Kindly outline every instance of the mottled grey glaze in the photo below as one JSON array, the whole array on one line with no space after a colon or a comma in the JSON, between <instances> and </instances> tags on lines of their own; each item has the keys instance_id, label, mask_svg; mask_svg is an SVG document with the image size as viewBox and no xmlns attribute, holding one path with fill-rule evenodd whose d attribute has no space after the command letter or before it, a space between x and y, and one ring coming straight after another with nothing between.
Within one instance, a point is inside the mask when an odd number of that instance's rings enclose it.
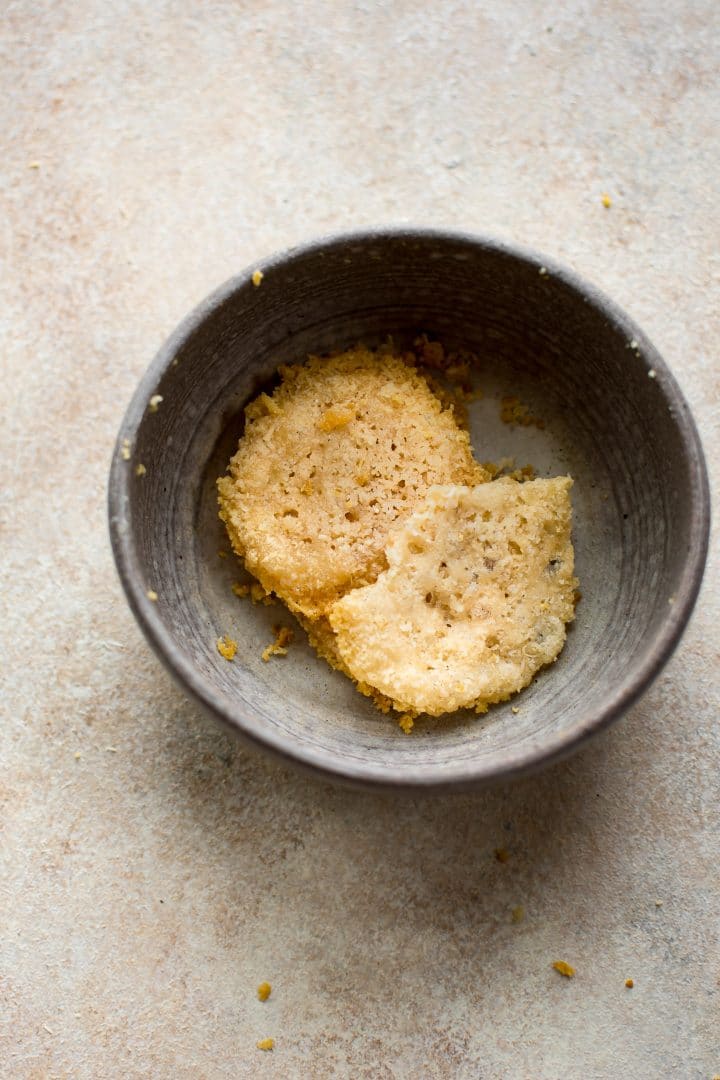
<instances>
[{"instance_id":1,"label":"mottled grey glaze","mask_svg":"<svg viewBox=\"0 0 720 1080\"><path fill-rule=\"evenodd\" d=\"M709 526L709 495L701 447L685 401L661 358L632 322L596 290L544 257L491 240L423 230L386 230L336 237L285 253L262 264L262 285L252 285L251 268L216 291L190 315L160 351L138 389L121 427L110 479L110 522L114 552L130 604L151 643L184 688L247 740L319 773L361 784L450 790L522 772L567 753L624 711L664 665L689 617L702 576ZM472 410L473 441L480 461L511 455L547 476L568 471L574 476L575 542L583 597L561 658L519 697L478 718L471 713L419 724L409 738L314 655L299 632L287 658L264 663L259 659L275 621L293 622L283 609L252 606L233 597L229 586L238 576L236 559L217 556L228 545L217 516L214 483L236 445L244 404L282 363L302 360L308 353L422 331L475 351L481 359L477 380L485 395ZM544 430L500 425L497 398L514 392L546 421ZM219 657L215 640L226 633L240 642L232 664ZM164 398L156 413L146 407L153 393ZM125 438L131 447L130 461L120 453ZM142 461L148 472L139 480L134 469Z\"/></svg>"}]
</instances>

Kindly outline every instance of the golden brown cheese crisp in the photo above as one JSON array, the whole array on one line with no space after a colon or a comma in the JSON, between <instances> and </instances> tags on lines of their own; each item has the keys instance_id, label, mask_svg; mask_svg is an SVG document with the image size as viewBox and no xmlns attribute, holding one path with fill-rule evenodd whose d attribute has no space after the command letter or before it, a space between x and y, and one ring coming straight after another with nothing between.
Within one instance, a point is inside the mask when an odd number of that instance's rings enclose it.
<instances>
[{"instance_id":1,"label":"golden brown cheese crisp","mask_svg":"<svg viewBox=\"0 0 720 1080\"><path fill-rule=\"evenodd\" d=\"M556 659L565 641L565 624L573 619L575 579L571 530L570 477L521 483L507 478L478 486L443 486L434 488L415 512L391 534L386 553L388 565L373 584L354 590L335 603L328 614L340 660L356 681L376 688L401 712L439 715L467 706L481 711L526 686L540 667Z\"/></svg>"},{"instance_id":2,"label":"golden brown cheese crisp","mask_svg":"<svg viewBox=\"0 0 720 1080\"><path fill-rule=\"evenodd\" d=\"M424 377L396 355L376 354L361 346L331 358L312 357L303 365L280 368L282 382L271 396L262 394L246 408L246 428L226 475L218 481L220 512L234 549L268 592L275 592L291 610L311 620L320 619L347 590L371 583L384 568L388 532L415 510L433 484L480 484L489 476L473 459L467 432L459 428L452 410L433 393Z\"/></svg>"}]
</instances>

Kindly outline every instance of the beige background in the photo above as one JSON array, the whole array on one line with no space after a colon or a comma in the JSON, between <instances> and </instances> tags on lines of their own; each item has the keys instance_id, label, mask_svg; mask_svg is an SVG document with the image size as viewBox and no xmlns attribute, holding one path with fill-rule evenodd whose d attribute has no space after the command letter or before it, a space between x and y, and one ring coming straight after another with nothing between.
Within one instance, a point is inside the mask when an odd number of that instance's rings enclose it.
<instances>
[{"instance_id":1,"label":"beige background","mask_svg":"<svg viewBox=\"0 0 720 1080\"><path fill-rule=\"evenodd\" d=\"M245 753L187 703L149 652L122 598L105 536L105 482L113 440L129 395L156 348L188 309L224 278L281 246L336 228L407 220L491 231L555 254L603 287L636 317L672 365L696 413L712 467L718 454L719 224L718 216L720 8L715 0L612 0L353 3L230 2L10 2L0 44L2 147L0 190L2 425L2 676L0 1068L1 1077L243 1078L247 1077L704 1078L720 1073L720 827L717 550L684 645L640 705L575 759L536 778L471 797L402 802L330 789ZM549 966L561 957L577 967L575 980L563 980ZM253 991L266 978L274 987L263 1006ZM272 1055L254 1048L268 1034L277 1040ZM518 903L527 909L521 926L509 920Z\"/></svg>"}]
</instances>

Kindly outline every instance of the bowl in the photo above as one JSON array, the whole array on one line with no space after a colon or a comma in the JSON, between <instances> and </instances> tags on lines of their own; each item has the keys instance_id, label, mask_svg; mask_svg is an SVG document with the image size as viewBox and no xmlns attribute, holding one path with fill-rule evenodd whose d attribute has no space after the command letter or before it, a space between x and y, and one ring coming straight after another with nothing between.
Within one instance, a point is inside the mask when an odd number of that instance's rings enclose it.
<instances>
[{"instance_id":1,"label":"bowl","mask_svg":"<svg viewBox=\"0 0 720 1080\"><path fill-rule=\"evenodd\" d=\"M709 531L709 492L702 448L687 404L665 362L636 325L593 286L545 256L490 238L421 229L385 229L328 237L274 256L220 286L185 319L157 354L128 407L113 455L109 486L111 544L128 601L151 645L185 691L244 740L325 778L367 787L451 790L521 774L567 754L624 713L661 670L687 623L701 582ZM409 339L421 331L451 347L463 345L479 356L476 378L484 396L470 407L471 432L478 460L530 462L539 476L573 475L574 540L582 597L563 652L521 695L480 716L468 711L436 720L419 720L410 736L315 655L300 630L286 657L260 660L282 610L237 599L230 589L241 570L218 519L215 486L238 442L246 402L272 382L278 365L351 344ZM509 396L517 398L541 424L503 424L499 402ZM240 645L232 663L220 657L215 642L227 634Z\"/></svg>"}]
</instances>

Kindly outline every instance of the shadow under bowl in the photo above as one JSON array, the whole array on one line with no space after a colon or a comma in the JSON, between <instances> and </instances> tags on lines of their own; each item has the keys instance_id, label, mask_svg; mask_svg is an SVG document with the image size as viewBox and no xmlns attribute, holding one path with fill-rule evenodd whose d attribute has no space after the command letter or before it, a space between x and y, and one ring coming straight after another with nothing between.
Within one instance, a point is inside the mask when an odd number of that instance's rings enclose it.
<instances>
[{"instance_id":1,"label":"shadow under bowl","mask_svg":"<svg viewBox=\"0 0 720 1080\"><path fill-rule=\"evenodd\" d=\"M262 283L254 286L251 269L223 285L186 318L156 356L127 410L115 449L108 491L113 551L129 602L152 646L185 690L244 739L324 777L364 786L439 790L460 789L528 771L568 753L624 712L663 667L689 618L701 581L708 541L710 496L702 450L687 404L662 358L626 315L577 275L527 250L486 238L428 230L382 230L331 237L278 255L262 264ZM476 455L481 462L509 456L544 475L573 475L574 540L582 597L563 652L521 695L480 717L466 711L440 720L420 720L409 737L312 652L300 630L287 656L264 664L260 657L276 622L293 623L285 608L255 606L234 596L230 585L242 575L217 516L215 482L237 446L245 403L274 378L278 365L353 344L412 339L418 332L473 351L480 358L475 378L484 396L471 407L471 429ZM516 396L545 426L501 424L499 400ZM220 657L215 642L225 633L240 643L232 664ZM163 397L155 411L148 404L155 394Z\"/></svg>"}]
</instances>

